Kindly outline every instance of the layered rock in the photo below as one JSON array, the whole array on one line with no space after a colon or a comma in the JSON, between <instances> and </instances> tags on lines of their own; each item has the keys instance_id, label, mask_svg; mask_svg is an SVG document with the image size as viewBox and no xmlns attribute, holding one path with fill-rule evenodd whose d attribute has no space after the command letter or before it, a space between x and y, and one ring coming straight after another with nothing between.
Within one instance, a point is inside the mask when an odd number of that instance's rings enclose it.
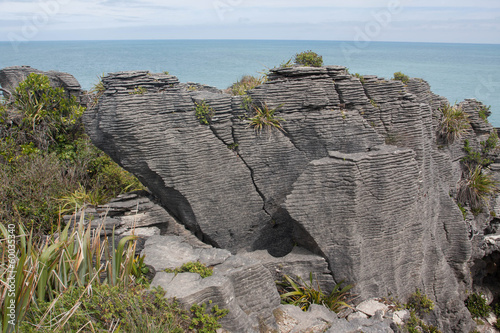
<instances>
[{"instance_id":1,"label":"layered rock","mask_svg":"<svg viewBox=\"0 0 500 333\"><path fill-rule=\"evenodd\" d=\"M0 86L4 89L11 93L15 90L19 83L26 79L30 73L42 74L48 77L52 87L62 87L68 94L68 96L74 96L79 100L81 92L81 87L79 83L73 75L64 72L54 71L50 71L46 72L38 70L29 66L13 66L11 67L7 67L0 70Z\"/></svg>"},{"instance_id":2,"label":"layered rock","mask_svg":"<svg viewBox=\"0 0 500 333\"><path fill-rule=\"evenodd\" d=\"M452 143L439 143L436 133L440 115L438 109L447 100L432 93L424 80L412 79L407 85L367 75L361 80L348 74L344 67L329 66L320 68L295 67L271 70L268 82L250 91L246 97L228 95L200 85L193 89L169 75L144 72L120 72L103 77L105 90L94 109L85 114L86 128L94 143L122 166L136 175L157 196L165 209L205 242L232 252L264 250L277 257L286 256L297 244L326 259L335 281L345 280L356 285L355 291L363 298L392 294L403 300L418 288L438 302L437 312L442 330L469 332L471 320L463 304L464 292L471 284L468 272L472 250L470 237L471 223L465 221L453 198L461 175L460 159L464 156L463 143L466 138L476 147L492 127L475 115L482 104L468 99L462 106L472 119L472 128L466 136ZM270 127L258 132L248 124L255 114L255 108L274 110L284 130ZM194 109L203 102L216 112L207 125L200 124Z\"/></svg>"}]
</instances>

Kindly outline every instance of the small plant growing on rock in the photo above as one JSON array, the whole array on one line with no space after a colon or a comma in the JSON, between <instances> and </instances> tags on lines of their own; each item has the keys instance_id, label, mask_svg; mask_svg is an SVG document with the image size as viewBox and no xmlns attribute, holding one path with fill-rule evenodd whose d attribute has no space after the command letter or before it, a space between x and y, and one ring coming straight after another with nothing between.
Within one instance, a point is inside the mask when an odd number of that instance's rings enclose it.
<instances>
[{"instance_id":1,"label":"small plant growing on rock","mask_svg":"<svg viewBox=\"0 0 500 333\"><path fill-rule=\"evenodd\" d=\"M480 211L486 201L488 196L498 192L497 182L493 178L491 174L487 174L483 172L483 167L479 164L474 167L468 169L462 179L460 185L457 196L457 200L464 205L468 203L473 211Z\"/></svg>"},{"instance_id":2,"label":"small plant growing on rock","mask_svg":"<svg viewBox=\"0 0 500 333\"><path fill-rule=\"evenodd\" d=\"M147 91L145 87L140 86L136 88L135 87L134 91L128 93L131 95L141 95L147 92Z\"/></svg>"},{"instance_id":3,"label":"small plant growing on rock","mask_svg":"<svg viewBox=\"0 0 500 333\"><path fill-rule=\"evenodd\" d=\"M288 59L290 60L284 61L279 65L279 68L289 68L293 67L292 59Z\"/></svg>"},{"instance_id":4,"label":"small plant growing on rock","mask_svg":"<svg viewBox=\"0 0 500 333\"><path fill-rule=\"evenodd\" d=\"M188 272L195 273L199 274L202 278L206 278L207 277L212 276L213 272L212 269L203 264L199 262L187 262L180 267L173 269L165 269L165 272L178 274L179 273L183 273Z\"/></svg>"},{"instance_id":5,"label":"small plant growing on rock","mask_svg":"<svg viewBox=\"0 0 500 333\"><path fill-rule=\"evenodd\" d=\"M406 75L401 72L395 72L394 75L393 80L397 80L402 82L402 83L406 85L409 81L410 80L409 76Z\"/></svg>"},{"instance_id":6,"label":"small plant growing on rock","mask_svg":"<svg viewBox=\"0 0 500 333\"><path fill-rule=\"evenodd\" d=\"M309 51L305 51L297 54L295 56L295 63L298 65L312 67L319 67L323 66L323 57L314 52L310 50Z\"/></svg>"},{"instance_id":7,"label":"small plant growing on rock","mask_svg":"<svg viewBox=\"0 0 500 333\"><path fill-rule=\"evenodd\" d=\"M488 317L489 313L491 312L491 308L487 303L485 297L481 294L474 293L470 295L469 296L465 302L466 307L474 318Z\"/></svg>"},{"instance_id":8,"label":"small plant growing on rock","mask_svg":"<svg viewBox=\"0 0 500 333\"><path fill-rule=\"evenodd\" d=\"M298 282L289 276L285 275L283 281L278 284L279 290L283 304L291 304L299 307L306 312L311 304L317 304L322 305L337 313L344 308L351 307L348 303L350 299L350 295L349 290L353 288L352 284L342 287L343 281L334 286L332 292L328 295L323 292L319 285L319 281L314 287L313 276L310 272L309 282L305 282L300 277Z\"/></svg>"},{"instance_id":9,"label":"small plant growing on rock","mask_svg":"<svg viewBox=\"0 0 500 333\"><path fill-rule=\"evenodd\" d=\"M209 125L210 121L215 114L215 110L211 107L203 100L200 104L195 102L195 113L197 118L202 125Z\"/></svg>"},{"instance_id":10,"label":"small plant growing on rock","mask_svg":"<svg viewBox=\"0 0 500 333\"><path fill-rule=\"evenodd\" d=\"M449 143L453 143L457 139L463 136L470 128L470 124L468 119L468 115L462 110L462 108L456 105L451 106L450 103L442 106L439 110L441 112L439 125L438 128L438 134L445 142Z\"/></svg>"},{"instance_id":11,"label":"small plant growing on rock","mask_svg":"<svg viewBox=\"0 0 500 333\"><path fill-rule=\"evenodd\" d=\"M424 294L422 294L420 290L417 289L416 292L411 295L409 299L407 304L407 308L414 311L419 314L424 313L428 313L434 309L434 302L430 299Z\"/></svg>"},{"instance_id":12,"label":"small plant growing on rock","mask_svg":"<svg viewBox=\"0 0 500 333\"><path fill-rule=\"evenodd\" d=\"M258 77L247 75L245 75L238 81L230 86L228 89L231 93L231 94L236 96L239 95L246 95L248 91L253 89L258 86L266 82L266 76Z\"/></svg>"},{"instance_id":13,"label":"small plant growing on rock","mask_svg":"<svg viewBox=\"0 0 500 333\"><path fill-rule=\"evenodd\" d=\"M490 108L491 110L491 106L481 106L478 110L478 114L480 118L484 120L486 122L488 122L488 119L487 119L491 113Z\"/></svg>"},{"instance_id":14,"label":"small plant growing on rock","mask_svg":"<svg viewBox=\"0 0 500 333\"><path fill-rule=\"evenodd\" d=\"M363 85L365 82L364 76L360 75L359 73L355 73L354 76L358 78Z\"/></svg>"},{"instance_id":15,"label":"small plant growing on rock","mask_svg":"<svg viewBox=\"0 0 500 333\"><path fill-rule=\"evenodd\" d=\"M229 311L226 309L221 309L216 305L213 306L211 310L211 314L207 313L207 306L204 302L202 305L192 305L190 309L193 318L189 327L190 330L194 330L194 332L205 333L209 333L214 332L222 326L217 322L225 316L226 316ZM212 301L209 302L211 305Z\"/></svg>"},{"instance_id":16,"label":"small plant growing on rock","mask_svg":"<svg viewBox=\"0 0 500 333\"><path fill-rule=\"evenodd\" d=\"M275 116L275 112L283 105L281 105L276 108L272 109L268 107L266 103L263 103L261 107L255 106L257 105L252 105L253 109L254 109L255 113L254 117L248 119L249 121L249 125L254 128L257 133L259 133L265 128L269 129L275 128L285 132L281 125L280 121L284 121L284 119Z\"/></svg>"},{"instance_id":17,"label":"small plant growing on rock","mask_svg":"<svg viewBox=\"0 0 500 333\"><path fill-rule=\"evenodd\" d=\"M411 333L441 333L440 329L439 331L435 326L425 324L425 322L419 318L418 317L413 310L410 314L410 319L405 323L404 328L406 332Z\"/></svg>"}]
</instances>

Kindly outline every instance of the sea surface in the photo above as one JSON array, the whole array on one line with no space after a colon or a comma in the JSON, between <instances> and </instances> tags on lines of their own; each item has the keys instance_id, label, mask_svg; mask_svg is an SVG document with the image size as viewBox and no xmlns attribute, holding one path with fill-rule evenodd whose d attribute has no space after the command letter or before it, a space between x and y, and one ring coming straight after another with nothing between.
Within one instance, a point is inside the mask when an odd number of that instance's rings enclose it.
<instances>
[{"instance_id":1,"label":"sea surface","mask_svg":"<svg viewBox=\"0 0 500 333\"><path fill-rule=\"evenodd\" d=\"M178 77L181 82L198 82L222 88L226 88L245 74L255 75L279 65L301 51L311 50L323 56L325 65L342 65L348 67L351 73L370 74L391 79L394 72L400 71L412 77L422 78L429 82L434 92L447 98L452 103L468 98L475 98L490 106L493 114L488 118L494 126L500 127L500 45L380 42L308 41L232 40L134 40L130 41L67 41L27 42L16 44L0 41L0 68L16 65L27 65L42 70L55 70L67 72L75 76L84 89L90 89L98 81L98 76L111 72L130 70L149 70L153 72L167 71Z\"/></svg>"}]
</instances>

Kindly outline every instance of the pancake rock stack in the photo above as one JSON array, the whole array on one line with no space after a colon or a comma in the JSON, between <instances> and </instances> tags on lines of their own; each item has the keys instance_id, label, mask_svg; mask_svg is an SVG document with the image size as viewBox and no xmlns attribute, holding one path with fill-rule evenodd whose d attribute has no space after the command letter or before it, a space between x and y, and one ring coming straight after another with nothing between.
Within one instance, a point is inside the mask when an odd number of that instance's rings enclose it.
<instances>
[{"instance_id":1,"label":"pancake rock stack","mask_svg":"<svg viewBox=\"0 0 500 333\"><path fill-rule=\"evenodd\" d=\"M167 211L205 243L236 253L266 250L274 257L285 257L297 245L325 258L334 280L352 283L361 299L391 295L403 301L418 289L436 301L436 315L443 331L469 332L472 322L463 302L466 289L471 288L472 280L469 271L476 254L474 232L483 223L464 219L455 199L462 174L460 160L465 154L463 148L465 138L476 148L494 128L476 114L482 104L474 100L467 100L460 105L470 116L472 128L463 138L444 144L437 134L441 106L448 101L444 98L433 94L425 80L411 79L407 84L366 75L362 80L349 74L342 66L277 68L270 71L267 82L241 96L233 96L206 86L182 84L174 76L143 71L113 73L103 78L105 90L84 116L86 129L93 142L127 170L135 174L156 196ZM249 124L256 111L271 110L283 129L271 126L258 131ZM200 110L212 116L203 119Z\"/></svg>"}]
</instances>

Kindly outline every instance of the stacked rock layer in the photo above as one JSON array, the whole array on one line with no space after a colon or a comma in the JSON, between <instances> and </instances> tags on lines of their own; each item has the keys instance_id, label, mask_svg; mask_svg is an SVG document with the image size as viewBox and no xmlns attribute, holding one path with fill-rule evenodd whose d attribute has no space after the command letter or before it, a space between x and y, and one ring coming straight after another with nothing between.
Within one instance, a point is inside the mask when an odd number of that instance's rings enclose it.
<instances>
[{"instance_id":1,"label":"stacked rock layer","mask_svg":"<svg viewBox=\"0 0 500 333\"><path fill-rule=\"evenodd\" d=\"M361 80L351 75L341 65L318 68L298 67L271 70L266 83L248 92L247 96L234 96L199 85L193 87L182 84L173 76L142 71L113 73L102 79L105 89L95 106L84 115L86 128L94 143L122 166L136 175L159 199L163 207L204 242L233 252L266 250L275 257L286 256L297 244L325 258L335 280L353 283L360 298L389 295L397 296L403 301L418 288L436 301L443 330L468 331L472 322L463 304L463 291L470 286L468 263L471 257L470 225L464 218L453 198L461 175L460 160L463 156L463 139L467 137L476 146L493 128L476 116L481 103L467 99L462 105L473 121L471 131L461 140L443 144L436 135L439 119L439 107L447 100L432 93L425 81L412 78L408 84L367 76ZM269 126L258 131L249 124L258 110L271 110L283 129ZM201 124L196 113L197 108L213 114L208 125Z\"/></svg>"}]
</instances>

